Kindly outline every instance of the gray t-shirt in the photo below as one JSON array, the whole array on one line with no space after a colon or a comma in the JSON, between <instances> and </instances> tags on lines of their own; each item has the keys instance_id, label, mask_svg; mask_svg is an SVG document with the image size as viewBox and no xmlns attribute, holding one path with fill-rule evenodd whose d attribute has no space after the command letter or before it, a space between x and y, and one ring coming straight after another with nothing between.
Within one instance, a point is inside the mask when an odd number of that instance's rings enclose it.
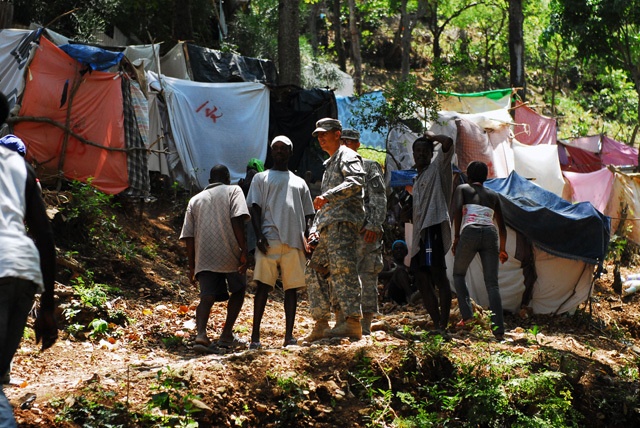
<instances>
[{"instance_id":1,"label":"gray t-shirt","mask_svg":"<svg viewBox=\"0 0 640 428\"><path fill-rule=\"evenodd\" d=\"M247 198L247 204L251 207L254 203L262 209L262 232L267 240L278 240L292 247L304 250L305 216L314 214L313 204L308 186L304 180L289 171L268 170L255 175L252 182Z\"/></svg>"}]
</instances>

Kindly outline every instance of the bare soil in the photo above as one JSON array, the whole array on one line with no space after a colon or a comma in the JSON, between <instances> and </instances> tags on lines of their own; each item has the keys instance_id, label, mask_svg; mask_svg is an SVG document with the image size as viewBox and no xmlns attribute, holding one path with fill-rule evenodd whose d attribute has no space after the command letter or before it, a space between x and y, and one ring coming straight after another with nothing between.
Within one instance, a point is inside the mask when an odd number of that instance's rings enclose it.
<instances>
[{"instance_id":1,"label":"bare soil","mask_svg":"<svg viewBox=\"0 0 640 428\"><path fill-rule=\"evenodd\" d=\"M372 335L355 342L325 339L310 346L281 347L284 332L283 291L276 287L268 303L262 325L262 350L200 355L192 350L195 335L194 312L198 302L197 291L186 279L186 254L178 239L184 207L157 200L143 209L131 204L115 213L138 253L127 259L118 255L95 254L89 245L77 253L69 253L67 247L59 247L59 304L64 307L78 297L70 286L73 277L93 272L95 282L119 287L121 291L110 296L107 304L75 321L87 324L93 319L111 317L107 333L90 337L87 332L72 335L65 331L70 323L60 314L61 337L49 351L40 352L29 329L12 365L12 384L5 386L5 392L16 408L15 413L20 427L61 426L105 426L95 421L100 412L118 407L128 410L112 420L114 426L151 426L138 416L151 412L147 404L159 392L158 385L168 377L185 387L178 391L200 397L191 403L204 409L193 416L201 427L216 426L366 426L379 406L352 375L365 360L378 375L380 387L390 386L409 392L418 387L400 379L405 368L401 350L416 339L406 332L430 329L430 319L422 307L414 305L400 307L384 301ZM553 353L561 355L559 365L570 360L571 368L564 371L572 384L574 407L584 415L584 426L640 426L638 403L639 377L619 375L626 369L638 369L640 350L640 296L621 297L612 290L613 266L607 266L608 273L595 282L591 300L582 305L573 315L551 316L516 314L506 316L507 342L499 343L479 331L450 331L450 352L471 362L479 353L507 350L520 354L533 354L540 360ZM250 285L235 331L248 341L252 325L253 289ZM313 327L305 294L301 293L294 335L302 339ZM215 305L210 318L210 338L218 338L227 309L224 303ZM426 377L447 376L447 365L424 367ZM62 420L59 416L65 407L79 409L72 420ZM451 324L459 320L455 298ZM36 394L35 402L23 404L29 394ZM627 267L622 273L632 272L635 267Z\"/></svg>"}]
</instances>

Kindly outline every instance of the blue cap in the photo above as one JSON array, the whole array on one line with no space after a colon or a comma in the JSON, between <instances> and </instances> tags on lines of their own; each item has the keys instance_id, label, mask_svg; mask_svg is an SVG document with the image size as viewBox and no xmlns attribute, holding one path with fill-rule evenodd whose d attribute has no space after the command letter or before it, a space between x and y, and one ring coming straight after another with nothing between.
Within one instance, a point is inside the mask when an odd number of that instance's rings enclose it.
<instances>
[{"instance_id":1,"label":"blue cap","mask_svg":"<svg viewBox=\"0 0 640 428\"><path fill-rule=\"evenodd\" d=\"M405 241L403 240L397 240L393 242L392 246L392 250L394 250L396 245L405 245L403 246L407 247L407 245Z\"/></svg>"},{"instance_id":2,"label":"blue cap","mask_svg":"<svg viewBox=\"0 0 640 428\"><path fill-rule=\"evenodd\" d=\"M26 147L22 140L18 137L12 134L8 134L0 139L0 144L18 153L24 157L26 154Z\"/></svg>"}]
</instances>

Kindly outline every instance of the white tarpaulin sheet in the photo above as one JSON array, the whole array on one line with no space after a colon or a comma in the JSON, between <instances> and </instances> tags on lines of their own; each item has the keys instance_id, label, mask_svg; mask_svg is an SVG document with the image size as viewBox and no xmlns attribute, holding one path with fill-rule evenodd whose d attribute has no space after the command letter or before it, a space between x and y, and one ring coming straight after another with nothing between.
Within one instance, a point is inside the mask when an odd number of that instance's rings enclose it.
<instances>
[{"instance_id":1,"label":"white tarpaulin sheet","mask_svg":"<svg viewBox=\"0 0 640 428\"><path fill-rule=\"evenodd\" d=\"M515 171L521 176L531 180L535 184L561 197L563 196L564 181L560 166L557 149L556 145L542 145L530 146L522 144L514 140L512 143L512 147L514 154Z\"/></svg>"},{"instance_id":2,"label":"white tarpaulin sheet","mask_svg":"<svg viewBox=\"0 0 640 428\"><path fill-rule=\"evenodd\" d=\"M183 43L178 43L160 59L160 63L161 73L164 75L180 79L191 80L188 70L185 55Z\"/></svg>"},{"instance_id":3,"label":"white tarpaulin sheet","mask_svg":"<svg viewBox=\"0 0 640 428\"><path fill-rule=\"evenodd\" d=\"M140 63L143 63L145 71L151 71L158 72L160 44L148 44L146 45L135 45L127 46L124 51L124 55L136 66Z\"/></svg>"},{"instance_id":4,"label":"white tarpaulin sheet","mask_svg":"<svg viewBox=\"0 0 640 428\"><path fill-rule=\"evenodd\" d=\"M172 133L183 168L193 183L202 188L207 187L210 168L218 163L228 166L231 176L231 183L235 183L245 176L247 163L251 158L266 159L268 140L269 112L269 92L266 86L256 83L245 82L237 83L203 83L163 77L162 82L165 92Z\"/></svg>"},{"instance_id":5,"label":"white tarpaulin sheet","mask_svg":"<svg viewBox=\"0 0 640 428\"><path fill-rule=\"evenodd\" d=\"M0 32L0 91L8 98L10 109L14 107L17 101L19 94L24 90L25 68L30 61L30 57L35 45L31 43L37 32L30 30L3 29Z\"/></svg>"}]
</instances>

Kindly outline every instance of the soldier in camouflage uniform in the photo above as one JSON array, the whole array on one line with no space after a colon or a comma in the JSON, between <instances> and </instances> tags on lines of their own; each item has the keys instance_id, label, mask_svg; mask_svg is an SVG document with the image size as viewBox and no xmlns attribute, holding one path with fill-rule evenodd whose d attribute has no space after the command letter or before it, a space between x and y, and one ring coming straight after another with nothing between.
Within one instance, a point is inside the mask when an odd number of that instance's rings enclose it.
<instances>
[{"instance_id":1,"label":"soldier in camouflage uniform","mask_svg":"<svg viewBox=\"0 0 640 428\"><path fill-rule=\"evenodd\" d=\"M307 276L315 276L307 281L311 312L315 322L314 329L305 341L310 342L326 337L348 337L354 339L360 339L362 335L361 318L361 283L358 275L357 266L358 259L356 249L361 238L359 233L364 221L363 189L365 174L360 155L340 144L342 126L339 120L327 118L318 121L313 135L317 137L321 148L331 156L324 164L325 170L321 187L322 194L314 199L314 207L317 211L308 241L318 239L319 243L310 261L310 266L320 267L313 273L308 269ZM332 301L337 302L338 308L345 317L329 330L329 322Z\"/></svg>"},{"instance_id":2,"label":"soldier in camouflage uniform","mask_svg":"<svg viewBox=\"0 0 640 428\"><path fill-rule=\"evenodd\" d=\"M386 215L386 207L387 201L383 175L381 166L375 160L363 159L363 165L365 173L364 205L365 209L365 218L364 225L360 231L358 272L362 285L362 307L363 317L361 321L363 335L369 335L373 317L378 311L378 275L381 271L383 266L382 253L382 243L383 225ZM357 152L360 146L360 134L357 130L349 129L343 129L341 137L342 143L347 147Z\"/></svg>"}]
</instances>

